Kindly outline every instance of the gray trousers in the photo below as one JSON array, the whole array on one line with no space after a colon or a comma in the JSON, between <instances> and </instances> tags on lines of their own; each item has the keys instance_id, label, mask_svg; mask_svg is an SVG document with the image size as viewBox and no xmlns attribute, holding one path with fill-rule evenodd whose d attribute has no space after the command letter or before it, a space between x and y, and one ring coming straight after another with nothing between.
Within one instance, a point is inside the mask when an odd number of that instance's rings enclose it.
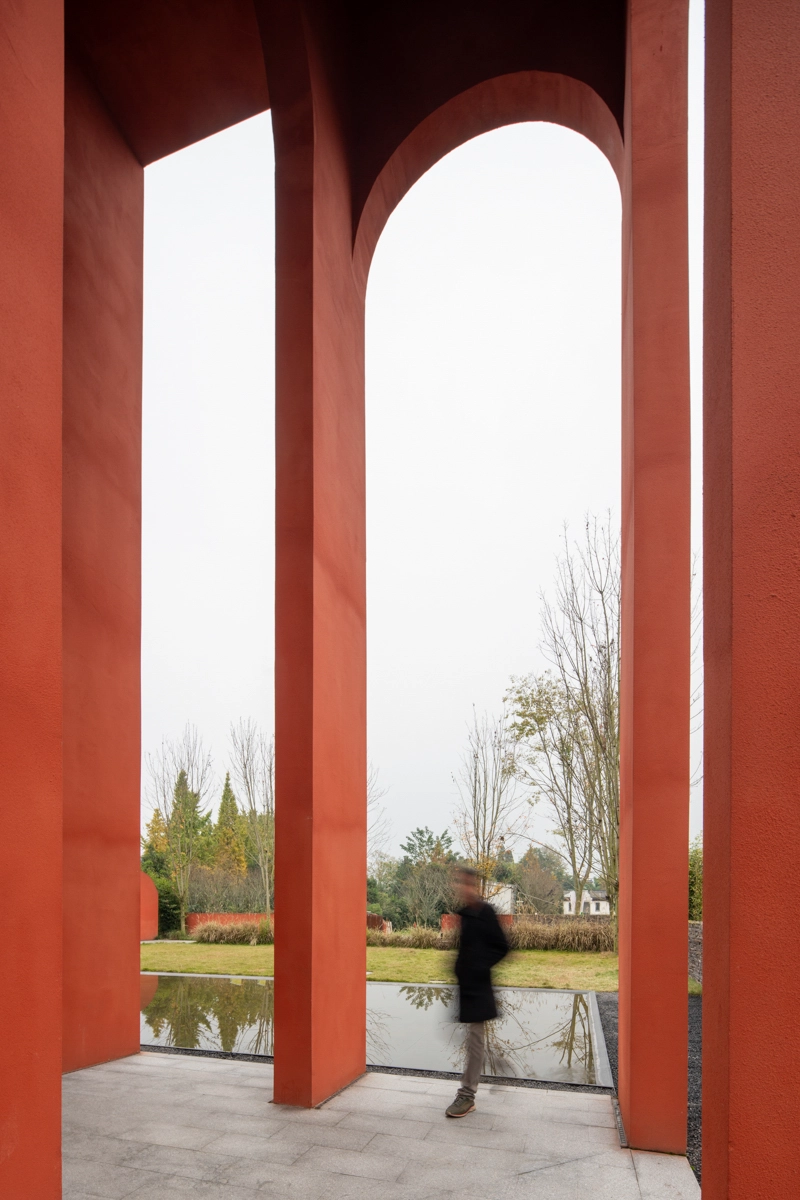
<instances>
[{"instance_id":1,"label":"gray trousers","mask_svg":"<svg viewBox=\"0 0 800 1200\"><path fill-rule=\"evenodd\" d=\"M478 1085L479 1078L483 1071L485 1047L485 1022L477 1022L468 1024L467 1036L465 1044L466 1050L466 1062L458 1094L474 1100Z\"/></svg>"}]
</instances>

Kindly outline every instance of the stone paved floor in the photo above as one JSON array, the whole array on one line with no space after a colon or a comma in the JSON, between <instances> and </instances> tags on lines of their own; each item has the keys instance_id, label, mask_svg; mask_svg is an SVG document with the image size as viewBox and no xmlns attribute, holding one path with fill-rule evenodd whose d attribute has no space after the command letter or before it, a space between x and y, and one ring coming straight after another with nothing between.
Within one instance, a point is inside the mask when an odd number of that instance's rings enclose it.
<instances>
[{"instance_id":1,"label":"stone paved floor","mask_svg":"<svg viewBox=\"0 0 800 1200\"><path fill-rule=\"evenodd\" d=\"M134 1197L138 1200L253 1200L268 1197L298 1200L446 1200L685 1200L699 1197L699 1188L685 1159L621 1150L608 1096L497 1086L480 1088L477 1113L458 1121L445 1119L443 1109L453 1096L453 1083L441 1080L369 1074L315 1111L272 1105L272 1068L261 1064L148 1053L68 1075L64 1081L64 1199Z\"/></svg>"}]
</instances>

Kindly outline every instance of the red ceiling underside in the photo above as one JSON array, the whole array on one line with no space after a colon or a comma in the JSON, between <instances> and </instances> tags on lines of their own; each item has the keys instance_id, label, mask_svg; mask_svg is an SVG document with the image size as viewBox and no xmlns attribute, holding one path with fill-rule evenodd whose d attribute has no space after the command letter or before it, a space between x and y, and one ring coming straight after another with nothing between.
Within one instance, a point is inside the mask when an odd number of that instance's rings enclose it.
<instances>
[{"instance_id":1,"label":"red ceiling underside","mask_svg":"<svg viewBox=\"0 0 800 1200\"><path fill-rule=\"evenodd\" d=\"M71 50L104 98L107 107L140 161L145 165L269 108L269 99L261 46L252 0L71 0L66 7L67 40Z\"/></svg>"}]
</instances>

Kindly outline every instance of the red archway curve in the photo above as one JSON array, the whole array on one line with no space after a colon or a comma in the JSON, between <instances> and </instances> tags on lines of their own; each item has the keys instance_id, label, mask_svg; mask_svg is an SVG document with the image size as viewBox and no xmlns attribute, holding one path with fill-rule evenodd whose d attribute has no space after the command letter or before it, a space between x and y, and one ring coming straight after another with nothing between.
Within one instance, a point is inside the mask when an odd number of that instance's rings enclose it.
<instances>
[{"instance_id":1,"label":"red archway curve","mask_svg":"<svg viewBox=\"0 0 800 1200\"><path fill-rule=\"evenodd\" d=\"M359 216L354 234L353 261L356 280L365 288L370 265L380 235L394 209L415 183L445 155L475 137L510 124L539 121L561 125L585 136L605 154L621 183L624 154L622 136L616 120L607 105L592 88L576 79L561 74L537 71L525 71L495 77L462 92L431 113L402 141L376 178Z\"/></svg>"}]
</instances>

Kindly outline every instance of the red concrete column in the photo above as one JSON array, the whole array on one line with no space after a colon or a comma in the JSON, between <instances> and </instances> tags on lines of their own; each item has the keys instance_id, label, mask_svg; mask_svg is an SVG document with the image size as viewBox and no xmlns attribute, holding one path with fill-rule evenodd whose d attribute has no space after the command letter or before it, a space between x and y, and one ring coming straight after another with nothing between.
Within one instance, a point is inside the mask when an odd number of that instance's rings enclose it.
<instances>
[{"instance_id":1,"label":"red concrete column","mask_svg":"<svg viewBox=\"0 0 800 1200\"><path fill-rule=\"evenodd\" d=\"M629 13L623 209L623 319L622 598L619 1095L627 1136L634 1147L675 1152L685 1151L687 1104L687 1028L690 585L690 482L686 146L688 0L630 0Z\"/></svg>"},{"instance_id":2,"label":"red concrete column","mask_svg":"<svg viewBox=\"0 0 800 1200\"><path fill-rule=\"evenodd\" d=\"M52 1200L60 1196L61 940L61 295L63 183L63 12L59 0L23 0L0 8L0 681L0 776L4 793L0 807L0 874L4 902L2 980L0 990L0 1196Z\"/></svg>"},{"instance_id":3,"label":"red concrete column","mask_svg":"<svg viewBox=\"0 0 800 1200\"><path fill-rule=\"evenodd\" d=\"M139 1051L140 866L139 861L140 681L141 401L143 172L93 88L77 68L68 62L66 84L64 255L63 471L64 816L64 1070L70 1070Z\"/></svg>"},{"instance_id":4,"label":"red concrete column","mask_svg":"<svg viewBox=\"0 0 800 1200\"><path fill-rule=\"evenodd\" d=\"M277 0L259 5L273 115L276 161L276 447L276 812L275 1099L285 1103L313 1106L365 1071L365 942L366 786L363 294L353 282L350 186L337 109L326 74L333 64L322 61L321 42L330 51L335 38L318 39L311 17L300 4Z\"/></svg>"},{"instance_id":5,"label":"red concrete column","mask_svg":"<svg viewBox=\"0 0 800 1200\"><path fill-rule=\"evenodd\" d=\"M703 1097L703 1195L711 1200L768 1200L800 1195L800 1037L797 1014L800 973L796 919L791 899L800 848L798 680L800 676L800 439L798 306L800 302L800 136L798 132L800 8L795 0L707 0L704 457L705 701L705 831Z\"/></svg>"}]
</instances>

